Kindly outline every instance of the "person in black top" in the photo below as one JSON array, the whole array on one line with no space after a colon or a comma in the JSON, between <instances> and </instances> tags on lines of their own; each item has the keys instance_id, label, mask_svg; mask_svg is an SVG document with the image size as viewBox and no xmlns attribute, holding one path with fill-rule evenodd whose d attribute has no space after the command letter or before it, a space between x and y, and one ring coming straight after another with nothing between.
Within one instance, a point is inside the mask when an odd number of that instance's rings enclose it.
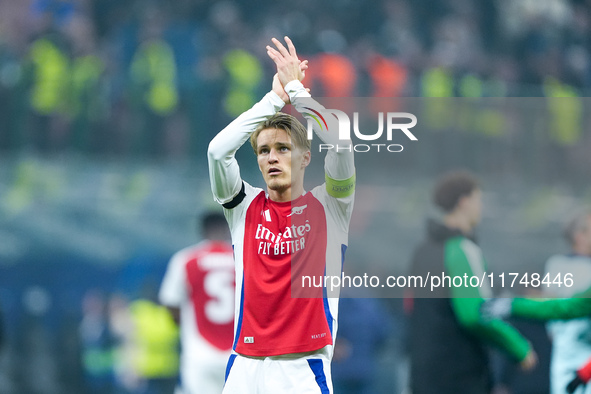
<instances>
[{"instance_id":1,"label":"person in black top","mask_svg":"<svg viewBox=\"0 0 591 394\"><path fill-rule=\"evenodd\" d=\"M411 367L410 382L412 394L454 394L459 393L482 394L491 393L492 383L486 344L496 345L515 360L526 370L535 367L536 357L528 341L512 326L499 319L488 319L479 312L484 299L493 296L489 284L476 287L445 283L433 289L416 287L412 291L412 309L409 322L410 342L410 361ZM474 276L481 278L486 271L486 265L480 249L475 242L473 232L481 217L481 192L476 179L469 173L461 171L448 174L440 179L433 194L433 202L444 212L443 221L429 220L426 239L415 251L412 263L412 275L425 278L429 276L470 278Z\"/></svg>"}]
</instances>

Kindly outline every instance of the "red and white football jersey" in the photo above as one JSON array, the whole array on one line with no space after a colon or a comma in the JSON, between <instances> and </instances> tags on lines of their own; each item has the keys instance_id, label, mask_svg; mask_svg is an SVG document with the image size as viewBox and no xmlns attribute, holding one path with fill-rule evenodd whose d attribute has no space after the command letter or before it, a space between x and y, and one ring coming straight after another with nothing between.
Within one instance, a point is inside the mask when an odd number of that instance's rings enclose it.
<instances>
[{"instance_id":1,"label":"red and white football jersey","mask_svg":"<svg viewBox=\"0 0 591 394\"><path fill-rule=\"evenodd\" d=\"M324 184L291 202L282 203L269 200L264 191L245 184L245 199L236 207L226 211L232 233L236 260L237 301L236 330L234 348L238 353L251 356L268 356L313 351L334 343L337 321L337 300L323 297L323 288L302 288L302 275L317 278L325 276L328 268L332 267L333 274L339 275L347 243L348 203L333 201L327 193ZM352 202L352 196L347 199Z\"/></svg>"},{"instance_id":2,"label":"red and white football jersey","mask_svg":"<svg viewBox=\"0 0 591 394\"><path fill-rule=\"evenodd\" d=\"M205 241L179 251L171 258L159 292L159 300L163 305L181 308L181 329L182 359L187 362L218 359L226 361L233 342L235 277L232 245L226 242Z\"/></svg>"}]
</instances>

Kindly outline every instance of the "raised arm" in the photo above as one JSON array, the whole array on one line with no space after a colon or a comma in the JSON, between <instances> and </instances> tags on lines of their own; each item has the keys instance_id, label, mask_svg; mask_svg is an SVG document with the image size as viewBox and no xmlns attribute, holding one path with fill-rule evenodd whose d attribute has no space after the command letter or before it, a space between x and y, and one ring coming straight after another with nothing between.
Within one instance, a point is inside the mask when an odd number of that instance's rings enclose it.
<instances>
[{"instance_id":1,"label":"raised arm","mask_svg":"<svg viewBox=\"0 0 591 394\"><path fill-rule=\"evenodd\" d=\"M285 104L289 102L289 97L284 90L277 74L273 78L272 89L264 98L250 109L242 114L219 133L214 138L210 143L208 149L208 156L210 180L214 199L222 205L229 204L240 192L243 186L238 164L235 158L236 151L245 143L260 124L282 109ZM299 73L297 77L302 79L308 66L308 61L298 62L297 67Z\"/></svg>"},{"instance_id":2,"label":"raised arm","mask_svg":"<svg viewBox=\"0 0 591 394\"><path fill-rule=\"evenodd\" d=\"M315 134L325 143L334 147L328 151L325 160L325 170L328 182L336 181L333 190L344 191L345 195L353 191L355 174L353 148L351 140L339 140L339 122L333 111L327 110L316 101L312 99L309 93L300 82L303 77L303 71L297 66L300 64L295 47L289 38L285 37L287 49L281 42L274 38L272 40L277 49L267 46L267 53L277 66L278 77L289 97L291 103L299 113L311 122ZM339 196L343 196L343 193L339 192Z\"/></svg>"},{"instance_id":3,"label":"raised arm","mask_svg":"<svg viewBox=\"0 0 591 394\"><path fill-rule=\"evenodd\" d=\"M284 100L274 90L265 95L261 101L256 104L250 109L242 114L216 135L209 145L208 150L209 176L214 199L221 204L229 203L240 191L242 187L242 180L240 176L239 166L235 157L236 151L247 141L258 125L282 109L285 104Z\"/></svg>"},{"instance_id":4,"label":"raised arm","mask_svg":"<svg viewBox=\"0 0 591 394\"><path fill-rule=\"evenodd\" d=\"M323 143L332 147L327 152L325 159L325 170L328 180L345 181L350 180L353 184L355 174L353 149L351 140L340 140L338 120L335 116L324 108L321 104L314 100L299 81L291 81L284 87L289 96L292 104L295 108L306 120L310 120L315 134ZM318 117L316 113L322 114L322 119L318 122Z\"/></svg>"}]
</instances>

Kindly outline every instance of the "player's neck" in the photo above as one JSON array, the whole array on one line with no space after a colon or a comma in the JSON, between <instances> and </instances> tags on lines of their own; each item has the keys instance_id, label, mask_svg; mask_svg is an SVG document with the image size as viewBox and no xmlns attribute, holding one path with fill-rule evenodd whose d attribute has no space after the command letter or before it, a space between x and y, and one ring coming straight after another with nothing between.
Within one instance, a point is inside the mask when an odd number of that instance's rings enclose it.
<instances>
[{"instance_id":1,"label":"player's neck","mask_svg":"<svg viewBox=\"0 0 591 394\"><path fill-rule=\"evenodd\" d=\"M445 216L444 221L445 225L449 228L458 230L462 232L463 234L468 235L471 233L474 228L474 226L471 222L467 216L463 215L459 212L453 212Z\"/></svg>"},{"instance_id":2,"label":"player's neck","mask_svg":"<svg viewBox=\"0 0 591 394\"><path fill-rule=\"evenodd\" d=\"M304 191L303 185L293 185L281 191L268 189L269 199L276 202L287 202L292 201L298 198L303 195Z\"/></svg>"}]
</instances>

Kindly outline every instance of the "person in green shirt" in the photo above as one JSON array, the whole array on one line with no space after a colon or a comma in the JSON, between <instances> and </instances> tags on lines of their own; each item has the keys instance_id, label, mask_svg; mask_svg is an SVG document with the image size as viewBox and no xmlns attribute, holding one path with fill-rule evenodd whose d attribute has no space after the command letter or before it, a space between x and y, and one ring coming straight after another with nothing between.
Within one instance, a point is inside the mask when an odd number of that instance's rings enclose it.
<instances>
[{"instance_id":1,"label":"person in green shirt","mask_svg":"<svg viewBox=\"0 0 591 394\"><path fill-rule=\"evenodd\" d=\"M433 288L413 288L412 311L410 315L410 360L411 368L410 383L413 394L432 393L490 393L492 388L491 374L486 346L490 344L499 348L528 370L536 366L537 358L530 344L514 327L501 320L482 316L481 307L485 299L492 296L490 286L455 286L444 281L445 285ZM431 275L445 276L451 278L481 276L486 270L486 264L480 248L475 241L473 233L481 218L482 202L482 193L475 177L467 172L461 171L447 174L438 181L433 194L433 203L445 213L441 221L429 220L426 239L415 251L412 263L412 274L425 278Z\"/></svg>"}]
</instances>

